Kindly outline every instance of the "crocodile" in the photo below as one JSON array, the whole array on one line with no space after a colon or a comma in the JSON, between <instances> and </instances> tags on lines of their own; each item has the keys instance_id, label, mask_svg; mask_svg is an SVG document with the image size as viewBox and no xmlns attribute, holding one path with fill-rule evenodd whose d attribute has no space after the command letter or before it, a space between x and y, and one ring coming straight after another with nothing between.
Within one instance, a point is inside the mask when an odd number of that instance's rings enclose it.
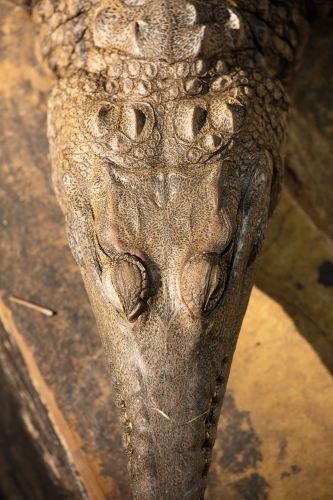
<instances>
[{"instance_id":1,"label":"crocodile","mask_svg":"<svg viewBox=\"0 0 333 500\"><path fill-rule=\"evenodd\" d=\"M66 220L69 245L80 269L94 312L109 365L133 495L135 500L202 500L222 404L237 339L253 284L267 223L278 202L281 188L288 117L288 101L284 85L297 69L312 22L330 13L332 1L323 0L37 0L29 6L38 29L39 57L58 77L48 105L48 131L54 188Z\"/></svg>"}]
</instances>

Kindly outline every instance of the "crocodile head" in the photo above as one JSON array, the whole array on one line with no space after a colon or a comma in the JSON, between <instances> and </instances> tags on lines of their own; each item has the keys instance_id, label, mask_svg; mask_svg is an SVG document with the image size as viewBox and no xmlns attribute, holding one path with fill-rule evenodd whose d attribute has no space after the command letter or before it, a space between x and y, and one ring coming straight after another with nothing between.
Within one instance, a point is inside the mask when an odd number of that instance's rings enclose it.
<instances>
[{"instance_id":1,"label":"crocodile head","mask_svg":"<svg viewBox=\"0 0 333 500\"><path fill-rule=\"evenodd\" d=\"M212 77L195 74L202 61L184 62L167 67L174 72L174 79L134 80L127 78L104 82L82 72L60 82L51 99L49 132L52 148L55 186L66 216L70 245L82 272L97 320L110 366L134 494L137 499L196 499L202 497L224 391L232 356L254 278L255 258L261 246L268 216L275 203L279 184L281 163L278 134L282 112L268 119L264 98L257 95L264 87L266 95L282 99L281 90L268 78L259 72L254 75L241 71ZM141 65L140 71L155 73L161 68L150 62ZM149 84L149 95L142 97L142 86ZM176 73L193 72L185 80ZM117 95L107 91L117 84ZM127 60L127 72L133 62Z\"/></svg>"},{"instance_id":2,"label":"crocodile head","mask_svg":"<svg viewBox=\"0 0 333 500\"><path fill-rule=\"evenodd\" d=\"M254 69L240 60L235 66L226 60L236 61L234 53L221 58L208 42L203 45L202 28L193 29L188 58L179 42L167 40L163 49L154 53L145 25L134 21L109 58L105 72L77 71L59 81L50 99L49 114L49 134L56 192L66 217L70 246L81 270L97 321L109 363L134 497L141 500L196 500L202 498L220 411L233 353L255 275L256 257L263 241L267 220L277 201L281 179L286 106L280 85L263 71ZM106 50L113 40L103 26L113 17L111 7L97 11L95 18L95 44ZM234 31L240 29L230 8L225 16ZM206 49L206 57L198 57L200 43ZM237 33L228 38L230 43L239 38ZM187 14L192 20L194 10L188 7ZM147 54L143 60L134 56L143 52ZM147 4L150 9L157 8L154 1Z\"/></svg>"}]
</instances>

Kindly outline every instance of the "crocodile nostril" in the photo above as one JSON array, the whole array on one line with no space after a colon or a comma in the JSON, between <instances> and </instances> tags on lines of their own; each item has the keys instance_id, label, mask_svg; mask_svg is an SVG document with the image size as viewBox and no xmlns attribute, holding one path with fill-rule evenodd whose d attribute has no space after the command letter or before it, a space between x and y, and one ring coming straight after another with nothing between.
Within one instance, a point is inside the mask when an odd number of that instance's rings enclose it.
<instances>
[{"instance_id":1,"label":"crocodile nostril","mask_svg":"<svg viewBox=\"0 0 333 500\"><path fill-rule=\"evenodd\" d=\"M124 313L127 317L129 321L134 321L145 310L147 298L149 294L147 273L143 264L137 257L127 254L115 257L114 259L103 266L102 275L102 281L106 295L110 303L118 310Z\"/></svg>"}]
</instances>

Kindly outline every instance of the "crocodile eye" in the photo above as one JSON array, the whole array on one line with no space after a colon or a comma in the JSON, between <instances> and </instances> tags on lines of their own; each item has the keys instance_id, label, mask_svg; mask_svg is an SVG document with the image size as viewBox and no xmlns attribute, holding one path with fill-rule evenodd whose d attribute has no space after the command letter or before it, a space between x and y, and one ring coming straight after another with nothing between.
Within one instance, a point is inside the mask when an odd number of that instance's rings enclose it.
<instances>
[{"instance_id":1,"label":"crocodile eye","mask_svg":"<svg viewBox=\"0 0 333 500\"><path fill-rule=\"evenodd\" d=\"M89 133L96 137L100 137L116 129L119 115L119 108L111 103L101 101L103 102L94 103L88 111L85 120L85 125Z\"/></svg>"},{"instance_id":2,"label":"crocodile eye","mask_svg":"<svg viewBox=\"0 0 333 500\"><path fill-rule=\"evenodd\" d=\"M209 108L210 113L209 114L211 125L217 131L222 132L226 136L230 136L238 131L242 126L245 116L245 108L237 99L231 98L227 100L227 101L221 98L215 98L210 101Z\"/></svg>"},{"instance_id":3,"label":"crocodile eye","mask_svg":"<svg viewBox=\"0 0 333 500\"><path fill-rule=\"evenodd\" d=\"M202 133L208 129L206 103L203 101L191 102L193 101L184 101L177 106L175 115L174 124L177 135L182 141L192 142Z\"/></svg>"},{"instance_id":4,"label":"crocodile eye","mask_svg":"<svg viewBox=\"0 0 333 500\"><path fill-rule=\"evenodd\" d=\"M190 311L196 316L203 316L208 314L215 307L222 295L225 287L227 275L227 264L225 260L221 260L219 254L200 254L194 256L187 261L181 273L180 286L182 298Z\"/></svg>"},{"instance_id":5,"label":"crocodile eye","mask_svg":"<svg viewBox=\"0 0 333 500\"><path fill-rule=\"evenodd\" d=\"M149 294L147 273L145 268L141 261L135 256L128 254L124 254L115 258L107 264L103 266L102 275L102 281L105 292L110 303L118 310L125 313L129 321L134 321L144 310L146 306L146 300Z\"/></svg>"},{"instance_id":6,"label":"crocodile eye","mask_svg":"<svg viewBox=\"0 0 333 500\"><path fill-rule=\"evenodd\" d=\"M119 126L121 132L132 140L140 142L148 139L152 132L154 125L154 114L151 106L145 103L132 103L122 107Z\"/></svg>"}]
</instances>

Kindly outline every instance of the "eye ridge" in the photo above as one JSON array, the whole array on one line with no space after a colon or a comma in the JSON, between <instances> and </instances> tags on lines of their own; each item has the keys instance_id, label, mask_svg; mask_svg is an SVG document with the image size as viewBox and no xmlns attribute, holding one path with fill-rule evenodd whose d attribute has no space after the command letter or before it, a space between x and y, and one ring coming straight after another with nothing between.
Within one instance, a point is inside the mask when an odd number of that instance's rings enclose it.
<instances>
[{"instance_id":1,"label":"eye ridge","mask_svg":"<svg viewBox=\"0 0 333 500\"><path fill-rule=\"evenodd\" d=\"M216 253L204 253L193 255L184 265L180 277L180 290L182 299L192 314L198 317L206 316L214 310L223 295L226 285L228 277L229 260L228 256L229 252L232 247L232 242L230 242L225 250L221 255Z\"/></svg>"},{"instance_id":2,"label":"eye ridge","mask_svg":"<svg viewBox=\"0 0 333 500\"><path fill-rule=\"evenodd\" d=\"M128 321L133 322L146 310L147 304L147 300L150 295L150 288L148 274L144 264L137 256L127 253L114 256L111 260L104 263L102 273L102 282L104 290L109 302L119 311L126 315Z\"/></svg>"}]
</instances>

